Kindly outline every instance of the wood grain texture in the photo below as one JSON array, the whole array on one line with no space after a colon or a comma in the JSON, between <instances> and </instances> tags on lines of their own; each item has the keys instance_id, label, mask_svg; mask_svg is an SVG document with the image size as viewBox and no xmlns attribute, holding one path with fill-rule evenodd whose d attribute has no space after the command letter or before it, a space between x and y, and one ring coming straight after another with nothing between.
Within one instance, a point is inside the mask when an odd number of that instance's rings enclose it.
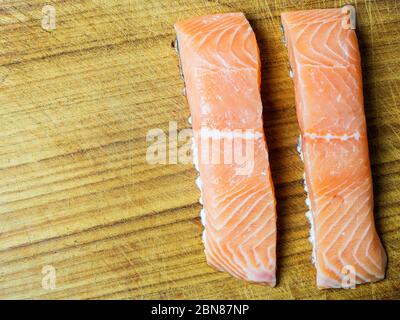
<instances>
[{"instance_id":1,"label":"wood grain texture","mask_svg":"<svg viewBox=\"0 0 400 320\"><path fill-rule=\"evenodd\" d=\"M129 1L125 0L61 1L4 1L0 2L1 53L0 62L0 298L51 299L198 299L400 299L400 31L400 1L353 1L358 13L358 34L362 53L368 130L374 182L377 226L389 257L387 279L379 283L359 286L356 290L317 290L315 283L315 271L310 260L309 226L305 214L305 196L302 185L303 165L296 152L296 140L299 133L295 112L293 85L288 75L286 50L281 42L279 13L288 10L343 6L344 1L309 0L300 2L287 0L229 1ZM209 268L205 261L201 239L202 228L199 218L199 193L194 183L196 172L191 164L151 165L146 162L146 135L149 129L158 128L168 131L168 121L177 121L180 129L187 128L188 106L182 94L183 84L179 77L176 55L170 43L174 39L173 22L190 16L243 10L253 26L260 46L262 63L262 95L264 106L265 124L278 203L278 284L275 289L246 283ZM57 30L49 32L41 28L43 4L52 4L56 9ZM57 273L57 289L48 291L42 288L42 268L45 264L55 266Z\"/></svg>"}]
</instances>

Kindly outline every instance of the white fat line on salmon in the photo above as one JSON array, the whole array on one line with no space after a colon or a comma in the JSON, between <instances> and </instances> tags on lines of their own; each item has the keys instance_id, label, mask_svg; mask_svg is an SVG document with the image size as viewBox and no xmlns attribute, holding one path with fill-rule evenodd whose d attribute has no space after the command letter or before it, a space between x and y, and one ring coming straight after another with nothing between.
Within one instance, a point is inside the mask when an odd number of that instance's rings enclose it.
<instances>
[{"instance_id":1,"label":"white fat line on salmon","mask_svg":"<svg viewBox=\"0 0 400 320\"><path fill-rule=\"evenodd\" d=\"M310 224L310 232L309 241L312 245L312 262L315 266L317 262L316 256L315 225L314 226L313 211L311 206L311 202L309 196L309 191L306 179L306 175L304 171L303 176L303 182L304 190L307 196L305 202L309 210L305 214ZM300 134L298 140L297 150L302 161L304 162L302 148L302 137Z\"/></svg>"},{"instance_id":2,"label":"white fat line on salmon","mask_svg":"<svg viewBox=\"0 0 400 320\"><path fill-rule=\"evenodd\" d=\"M198 174L198 176L195 181L196 185L200 191L200 195L199 202L202 206L203 202L202 181L200 175L200 173L198 163L198 153L197 148L194 137L193 136L191 140L192 142L192 152L193 162L196 170ZM206 229L205 231L206 223L206 211L204 207L200 210L200 219L202 224L204 228L202 235L202 240L204 248L205 248L206 244ZM191 117L189 117L188 121L191 125Z\"/></svg>"},{"instance_id":3,"label":"white fat line on salmon","mask_svg":"<svg viewBox=\"0 0 400 320\"><path fill-rule=\"evenodd\" d=\"M196 185L200 191L200 195L199 202L202 206L203 202L202 181L200 175L198 164L198 157L197 146L196 146L194 138L192 136L192 150L193 162L198 173L198 176L195 181ZM202 236L202 240L204 247L206 243L206 233L205 229L206 225L206 211L204 207L200 210L200 219L202 224L204 228ZM191 125L191 117L189 117L188 121Z\"/></svg>"},{"instance_id":4,"label":"white fat line on salmon","mask_svg":"<svg viewBox=\"0 0 400 320\"><path fill-rule=\"evenodd\" d=\"M192 145L192 149L193 163L198 173L199 171L199 166L198 155L198 151L197 146L196 146L194 137L192 137L191 141Z\"/></svg>"},{"instance_id":5,"label":"white fat line on salmon","mask_svg":"<svg viewBox=\"0 0 400 320\"><path fill-rule=\"evenodd\" d=\"M263 134L260 132L249 129L226 130L222 130L206 128L202 127L198 132L202 138L225 139L233 139L237 138L244 139L258 139L263 138Z\"/></svg>"},{"instance_id":6,"label":"white fat line on salmon","mask_svg":"<svg viewBox=\"0 0 400 320\"><path fill-rule=\"evenodd\" d=\"M198 163L198 153L194 138L192 138L192 151L193 161L195 168L198 173L198 175L195 181L195 183L198 188L200 192L200 196L199 201L200 204L203 204L202 182L200 175ZM200 212L201 221L203 225L204 227L205 225L205 217L206 213L204 209L204 207Z\"/></svg>"},{"instance_id":7,"label":"white fat line on salmon","mask_svg":"<svg viewBox=\"0 0 400 320\"><path fill-rule=\"evenodd\" d=\"M297 146L297 151L302 161L304 161L303 157L302 148L302 137L303 136L299 135Z\"/></svg>"},{"instance_id":8,"label":"white fat line on salmon","mask_svg":"<svg viewBox=\"0 0 400 320\"><path fill-rule=\"evenodd\" d=\"M199 203L202 204L203 204L202 188L202 182L200 176L199 174L195 181L196 185L200 191L201 193L201 195L199 199Z\"/></svg>"},{"instance_id":9,"label":"white fat line on salmon","mask_svg":"<svg viewBox=\"0 0 400 320\"><path fill-rule=\"evenodd\" d=\"M348 134L340 135L331 135L333 134L320 135L313 133L307 133L309 132L304 133L304 137L307 137L313 139L323 139L328 141L333 140L340 140L344 141L355 138L354 139L358 140L360 139L360 135L359 131L357 131L353 134L347 135Z\"/></svg>"}]
</instances>

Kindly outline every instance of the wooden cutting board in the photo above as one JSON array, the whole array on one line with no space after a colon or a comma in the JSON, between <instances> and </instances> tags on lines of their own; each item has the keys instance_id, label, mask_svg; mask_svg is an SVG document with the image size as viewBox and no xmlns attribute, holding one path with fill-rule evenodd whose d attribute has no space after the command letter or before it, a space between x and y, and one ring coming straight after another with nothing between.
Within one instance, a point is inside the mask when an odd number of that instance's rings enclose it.
<instances>
[{"instance_id":1,"label":"wooden cutting board","mask_svg":"<svg viewBox=\"0 0 400 320\"><path fill-rule=\"evenodd\" d=\"M389 256L387 279L379 283L360 286L355 290L317 290L315 284L315 271L310 259L311 249L302 182L303 166L296 152L296 140L299 133L296 117L292 82L288 75L286 50L281 41L279 13L288 10L335 7L343 5L345 1L267 1L143 1L139 0L49 1L56 11L56 29L48 32L42 28L43 0L9 1L0 2L0 103L0 298L169 299L361 299L400 298L400 4L396 1L353 1L358 13L358 33L363 59L365 98L375 195L377 227ZM194 183L196 172L191 164L150 165L146 160L148 130L159 128L167 133L170 121L177 121L179 131L188 127L188 106L182 94L183 84L179 77L177 59L171 44L174 38L173 23L190 16L243 10L253 26L260 46L262 63L262 92L266 130L278 204L278 284L276 289L239 281L206 265L201 239L202 227L199 218L199 193Z\"/></svg>"}]
</instances>

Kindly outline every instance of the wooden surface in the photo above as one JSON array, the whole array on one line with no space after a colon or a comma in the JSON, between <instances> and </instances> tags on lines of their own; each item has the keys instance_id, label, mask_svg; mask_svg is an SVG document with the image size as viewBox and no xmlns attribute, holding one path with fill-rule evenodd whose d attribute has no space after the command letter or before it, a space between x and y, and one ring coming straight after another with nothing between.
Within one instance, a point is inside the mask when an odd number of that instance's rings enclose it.
<instances>
[{"instance_id":1,"label":"wooden surface","mask_svg":"<svg viewBox=\"0 0 400 320\"><path fill-rule=\"evenodd\" d=\"M400 1L354 1L358 15L358 34L362 52L368 127L374 184L377 226L389 258L387 279L379 283L360 286L355 290L316 290L315 271L310 261L311 249L302 182L303 167L295 148L299 130L296 120L292 82L288 75L286 50L281 42L279 13L288 10L342 6L345 1L267 1L124 1L11 1L0 1L0 104L0 298L165 299L187 298L248 299L329 299L400 298ZM196 173L191 164L150 165L145 160L147 130L158 128L168 131L168 121L177 120L180 129L187 128L188 106L182 94L183 84L179 77L176 56L170 42L174 39L173 22L190 16L242 10L251 22L260 45L262 64L262 91L266 129L278 205L279 238L278 243L278 284L276 289L243 282L209 268L205 262L201 240L202 226L199 219L199 193L194 184ZM56 9L56 30L49 32L41 28L43 4L52 4ZM47 290L42 287L42 268L47 265L54 266L56 273L56 290Z\"/></svg>"}]
</instances>

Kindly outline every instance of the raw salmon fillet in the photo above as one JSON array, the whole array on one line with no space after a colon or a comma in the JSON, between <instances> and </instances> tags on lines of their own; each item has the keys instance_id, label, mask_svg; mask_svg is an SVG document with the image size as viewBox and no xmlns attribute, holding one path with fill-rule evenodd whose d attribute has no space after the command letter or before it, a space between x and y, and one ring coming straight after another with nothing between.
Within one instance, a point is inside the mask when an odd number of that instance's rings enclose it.
<instances>
[{"instance_id":1,"label":"raw salmon fillet","mask_svg":"<svg viewBox=\"0 0 400 320\"><path fill-rule=\"evenodd\" d=\"M373 210L373 197L365 118L363 104L362 79L359 48L355 31L355 17L354 8L347 6L345 10L336 9L313 10L283 13L282 20L295 87L297 115L302 134L300 147L305 168L305 185L309 197L307 201L310 209L308 216L311 222L311 240L313 244L313 257L317 272L317 285L321 288L336 288L353 286L357 284L377 281L384 278L386 265L386 254L375 229Z\"/></svg>"},{"instance_id":2,"label":"raw salmon fillet","mask_svg":"<svg viewBox=\"0 0 400 320\"><path fill-rule=\"evenodd\" d=\"M274 192L270 173L267 149L263 128L262 109L260 94L260 64L258 47L255 36L243 13L229 13L192 18L175 24L179 54L191 116L194 138L194 161L200 173L198 181L202 194L203 209L201 214L204 227L203 240L208 264L221 271L225 271L238 278L274 286L276 281L275 275L276 263L276 217ZM244 150L254 154L247 161L239 162L236 156L245 154ZM213 157L221 156L219 162L202 155L208 151ZM235 147L240 144L243 149Z\"/></svg>"}]
</instances>

